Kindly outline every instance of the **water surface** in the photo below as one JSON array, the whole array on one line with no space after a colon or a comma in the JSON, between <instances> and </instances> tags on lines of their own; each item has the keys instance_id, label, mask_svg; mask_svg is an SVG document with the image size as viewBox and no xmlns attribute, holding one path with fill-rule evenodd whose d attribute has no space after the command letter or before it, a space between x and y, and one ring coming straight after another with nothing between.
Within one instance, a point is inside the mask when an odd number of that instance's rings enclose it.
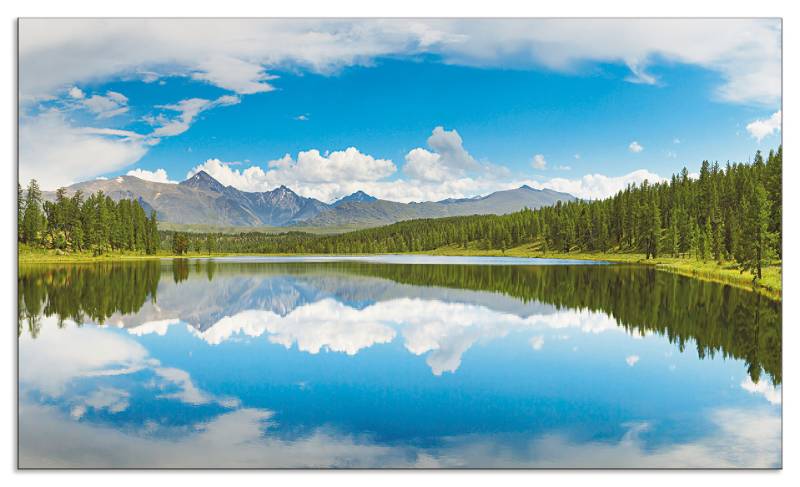
<instances>
[{"instance_id":1,"label":"water surface","mask_svg":"<svg viewBox=\"0 0 800 487\"><path fill-rule=\"evenodd\" d=\"M777 467L781 466L781 304L753 293L634 266L534 259L389 256L385 257L178 260L63 266L22 266L19 278L19 462L22 467Z\"/></svg>"}]
</instances>

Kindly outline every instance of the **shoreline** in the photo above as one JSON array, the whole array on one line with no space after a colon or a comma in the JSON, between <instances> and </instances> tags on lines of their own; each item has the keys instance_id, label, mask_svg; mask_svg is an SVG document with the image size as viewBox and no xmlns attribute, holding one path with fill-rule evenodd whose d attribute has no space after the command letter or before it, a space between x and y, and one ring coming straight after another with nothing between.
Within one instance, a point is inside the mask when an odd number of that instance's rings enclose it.
<instances>
[{"instance_id":1,"label":"shoreline","mask_svg":"<svg viewBox=\"0 0 800 487\"><path fill-rule=\"evenodd\" d=\"M771 299L782 301L782 266L771 266L765 269L765 274L761 282L753 284L750 273L742 273L731 263L718 264L712 261L702 262L689 258L660 257L655 259L646 259L644 254L633 253L585 252L565 253L540 251L527 246L512 248L505 251L468 249L452 246L448 246L425 252L409 252L405 255L516 257L600 261L650 266L656 269L706 281L729 285L761 294ZM18 265L57 264L84 264L104 262L137 261L158 259L234 257L268 257L337 255L363 255L361 254L297 254L209 253L191 253L180 255L165 253L152 255L119 253L106 254L99 256L88 254L70 254L58 255L50 251L24 251L18 251Z\"/></svg>"},{"instance_id":2,"label":"shoreline","mask_svg":"<svg viewBox=\"0 0 800 487\"><path fill-rule=\"evenodd\" d=\"M654 259L646 259L644 254L638 253L604 252L574 252L569 253L551 252L543 252L528 245L523 245L506 251L466 249L451 246L424 253L434 255L471 256L495 256L604 261L615 263L622 263L655 267L658 270L706 281L729 285L761 294L771 299L782 301L782 266L771 266L765 269L761 282L753 284L753 274L741 272L731 261L721 265L711 260L703 262L690 258L662 257Z\"/></svg>"}]
</instances>

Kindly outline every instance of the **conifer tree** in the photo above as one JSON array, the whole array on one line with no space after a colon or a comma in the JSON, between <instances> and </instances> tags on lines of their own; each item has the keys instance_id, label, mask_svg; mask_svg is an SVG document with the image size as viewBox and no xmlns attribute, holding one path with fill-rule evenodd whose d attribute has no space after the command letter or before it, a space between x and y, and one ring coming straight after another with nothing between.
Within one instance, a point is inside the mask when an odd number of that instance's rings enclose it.
<instances>
[{"instance_id":1,"label":"conifer tree","mask_svg":"<svg viewBox=\"0 0 800 487\"><path fill-rule=\"evenodd\" d=\"M45 220L42 208L42 195L36 180L32 179L28 186L25 201L25 208L23 216L23 239L26 243L35 244L39 243L44 227Z\"/></svg>"}]
</instances>

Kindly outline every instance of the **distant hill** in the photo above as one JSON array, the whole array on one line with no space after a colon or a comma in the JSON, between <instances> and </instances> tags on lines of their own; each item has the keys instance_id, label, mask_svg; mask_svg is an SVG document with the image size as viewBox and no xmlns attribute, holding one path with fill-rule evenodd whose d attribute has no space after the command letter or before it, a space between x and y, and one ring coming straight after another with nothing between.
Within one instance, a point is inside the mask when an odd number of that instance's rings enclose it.
<instances>
[{"instance_id":1,"label":"distant hill","mask_svg":"<svg viewBox=\"0 0 800 487\"><path fill-rule=\"evenodd\" d=\"M552 205L559 201L569 201L577 199L572 195L547 189L537 190L526 185L516 189L495 192L481 197L458 199L449 199L436 202L423 202L401 203L373 198L369 200L338 201L333 206L306 220L302 224L308 226L340 226L344 225L375 226L393 223L402 220L478 214L503 214L515 212L527 207L531 209Z\"/></svg>"},{"instance_id":2,"label":"distant hill","mask_svg":"<svg viewBox=\"0 0 800 487\"><path fill-rule=\"evenodd\" d=\"M360 190L331 204L301 196L284 186L265 192L246 192L224 185L205 172L201 171L179 184L151 182L132 176L122 176L112 179L81 182L66 188L69 196L79 189L86 194L102 191L114 200L137 199L147 211L156 210L159 220L175 224L234 227L270 226L275 227L364 227L381 225L409 219L480 214L505 214L527 207L532 209L576 199L571 195L550 190L538 190L525 186L512 190L500 191L481 197L425 202L402 203L379 199ZM52 200L55 196L54 192L45 192L44 197Z\"/></svg>"},{"instance_id":3,"label":"distant hill","mask_svg":"<svg viewBox=\"0 0 800 487\"><path fill-rule=\"evenodd\" d=\"M377 198L359 190L334 202L331 206L335 207L340 205L344 203L361 202L367 202L376 201Z\"/></svg>"}]
</instances>

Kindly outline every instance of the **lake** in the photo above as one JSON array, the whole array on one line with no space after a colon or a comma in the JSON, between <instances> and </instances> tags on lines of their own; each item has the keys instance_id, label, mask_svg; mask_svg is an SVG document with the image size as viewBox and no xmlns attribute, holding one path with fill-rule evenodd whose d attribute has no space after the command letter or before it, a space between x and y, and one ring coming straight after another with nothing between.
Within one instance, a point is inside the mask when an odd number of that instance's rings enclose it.
<instances>
[{"instance_id":1,"label":"lake","mask_svg":"<svg viewBox=\"0 0 800 487\"><path fill-rule=\"evenodd\" d=\"M214 468L307 467L478 468L482 467L781 468L781 304L754 293L639 266L529 259L384 256L368 258L236 258L26 266L19 268L19 467L210 467Z\"/></svg>"}]
</instances>

